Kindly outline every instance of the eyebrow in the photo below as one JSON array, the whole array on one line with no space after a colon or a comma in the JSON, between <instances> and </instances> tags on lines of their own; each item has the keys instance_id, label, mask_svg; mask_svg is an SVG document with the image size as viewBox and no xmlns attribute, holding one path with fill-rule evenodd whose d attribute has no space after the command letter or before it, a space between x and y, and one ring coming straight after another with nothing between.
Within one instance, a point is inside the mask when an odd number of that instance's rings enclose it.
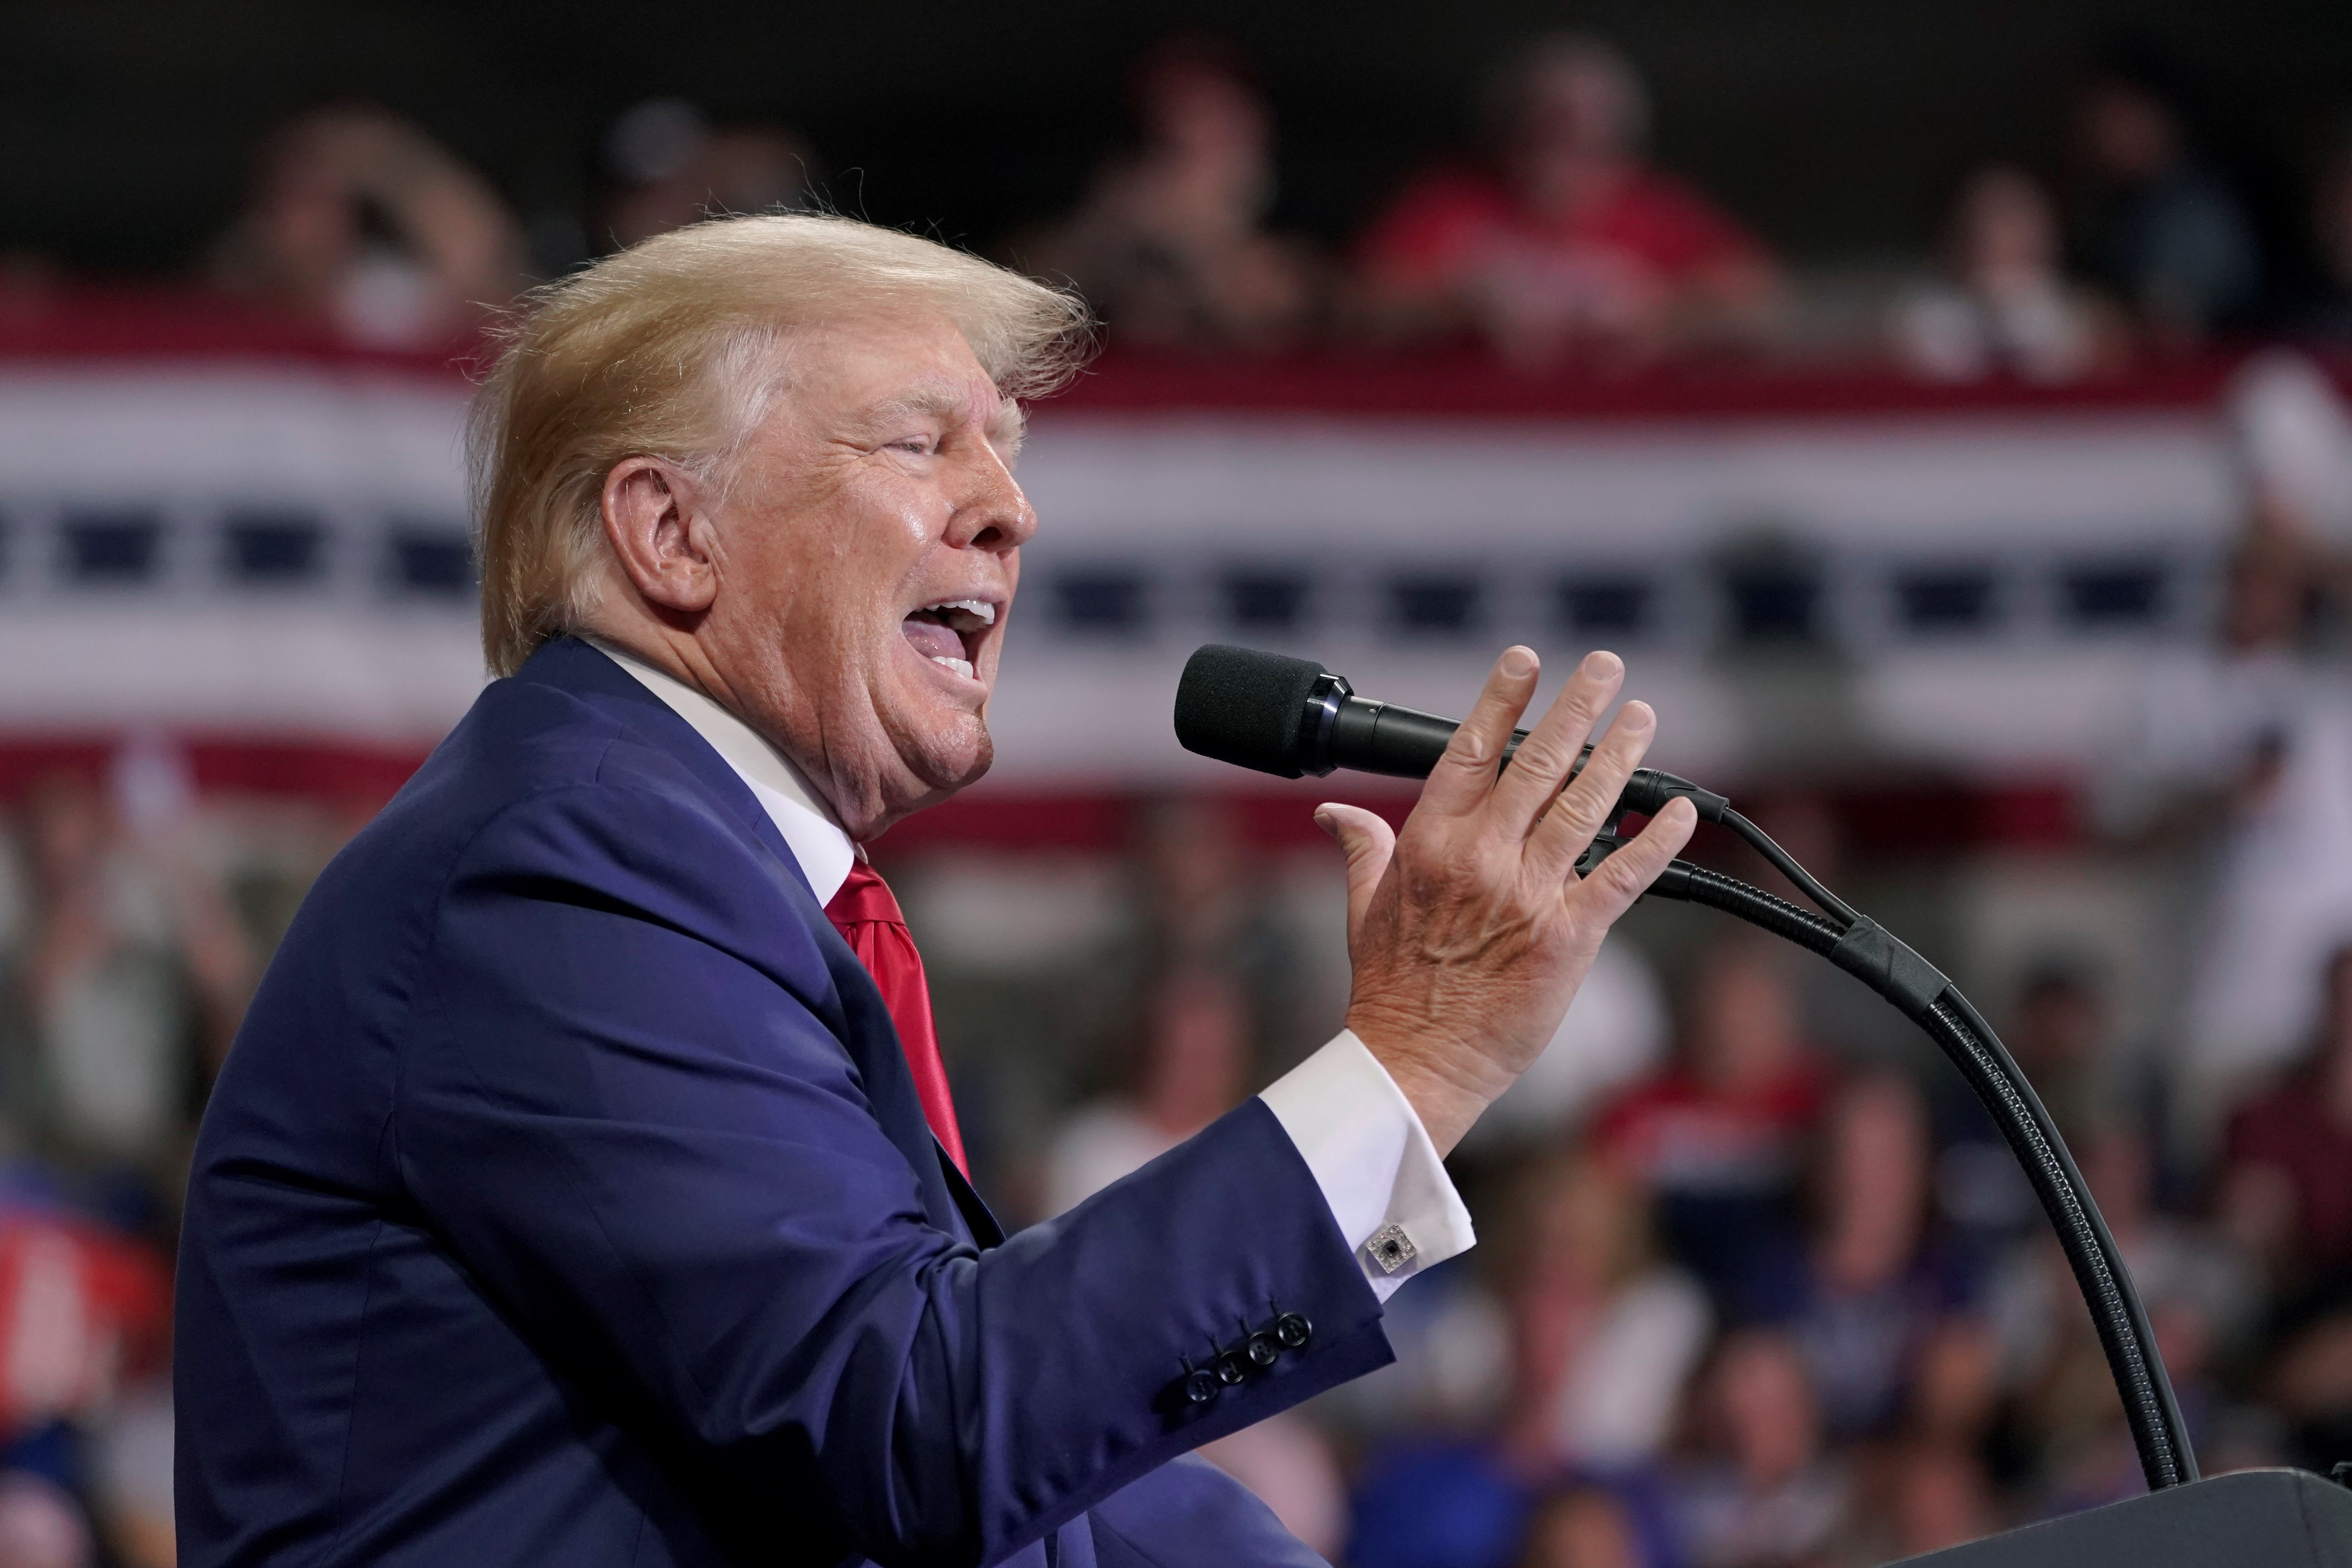
<instances>
[{"instance_id":1,"label":"eyebrow","mask_svg":"<svg viewBox=\"0 0 2352 1568\"><path fill-rule=\"evenodd\" d=\"M879 425L908 417L930 417L950 425L964 422L972 411L970 395L961 388L933 387L890 399L872 408L870 416ZM1025 413L1013 398L1000 397L986 424L991 439L1012 452L1017 452L1025 437Z\"/></svg>"}]
</instances>

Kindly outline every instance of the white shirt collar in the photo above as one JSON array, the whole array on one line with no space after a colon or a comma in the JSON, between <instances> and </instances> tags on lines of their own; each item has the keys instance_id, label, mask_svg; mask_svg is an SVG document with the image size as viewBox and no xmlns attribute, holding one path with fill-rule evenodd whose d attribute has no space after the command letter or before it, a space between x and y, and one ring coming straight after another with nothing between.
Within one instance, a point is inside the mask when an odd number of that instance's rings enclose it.
<instances>
[{"instance_id":1,"label":"white shirt collar","mask_svg":"<svg viewBox=\"0 0 2352 1568\"><path fill-rule=\"evenodd\" d=\"M635 678L690 725L745 783L782 835L821 905L829 902L847 878L858 853L849 837L796 767L743 721L708 696L620 648L599 639L586 639Z\"/></svg>"}]
</instances>

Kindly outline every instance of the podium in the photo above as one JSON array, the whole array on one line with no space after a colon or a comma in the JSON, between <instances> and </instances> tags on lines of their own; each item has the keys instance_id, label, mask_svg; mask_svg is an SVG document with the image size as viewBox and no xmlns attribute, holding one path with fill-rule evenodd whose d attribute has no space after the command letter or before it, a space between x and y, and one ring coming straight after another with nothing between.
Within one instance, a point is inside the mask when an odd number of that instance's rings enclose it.
<instances>
[{"instance_id":1,"label":"podium","mask_svg":"<svg viewBox=\"0 0 2352 1568\"><path fill-rule=\"evenodd\" d=\"M2303 1470L2271 1468L2236 1472L2167 1489L1903 1562L1889 1568L2352 1568L2352 1489Z\"/></svg>"}]
</instances>

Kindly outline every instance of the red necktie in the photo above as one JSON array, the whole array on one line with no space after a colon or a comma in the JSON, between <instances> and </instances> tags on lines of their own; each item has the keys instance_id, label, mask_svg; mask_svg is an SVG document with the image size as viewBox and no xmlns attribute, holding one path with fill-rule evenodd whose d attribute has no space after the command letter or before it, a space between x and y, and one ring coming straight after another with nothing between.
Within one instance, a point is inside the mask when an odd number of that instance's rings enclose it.
<instances>
[{"instance_id":1,"label":"red necktie","mask_svg":"<svg viewBox=\"0 0 2352 1568\"><path fill-rule=\"evenodd\" d=\"M880 875L866 860L855 860L847 878L825 908L825 913L874 979L898 1034L928 1123L960 1171L970 1175L938 1039L922 963L896 899Z\"/></svg>"}]
</instances>

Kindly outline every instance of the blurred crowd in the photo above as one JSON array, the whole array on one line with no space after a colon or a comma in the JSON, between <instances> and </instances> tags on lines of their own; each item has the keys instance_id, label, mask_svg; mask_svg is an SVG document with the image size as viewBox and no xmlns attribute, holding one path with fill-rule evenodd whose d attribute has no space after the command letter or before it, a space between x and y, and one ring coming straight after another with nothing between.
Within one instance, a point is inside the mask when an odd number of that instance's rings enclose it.
<instances>
[{"instance_id":1,"label":"blurred crowd","mask_svg":"<svg viewBox=\"0 0 2352 1568\"><path fill-rule=\"evenodd\" d=\"M2023 1177L1951 1069L1843 975L1689 910L1643 904L1612 939L1552 1047L1454 1160L1482 1242L1391 1301L1396 1365L1211 1448L1319 1551L1355 1568L1816 1568L1877 1563L2128 1494L2141 1483L2097 1343ZM2352 1459L2352 711L2343 666L2352 608L2352 419L2308 362L2278 357L2248 371L2236 403L2246 516L2206 642L2150 658L2063 863L2125 894L2131 919L2049 921L1960 974L2053 1108L2139 1281L2206 1468ZM172 1562L168 1301L180 1177L209 1080L302 889L364 812L203 795L171 742L134 736L108 757L43 771L0 792L0 1568L156 1568ZM1722 204L1653 159L1650 97L1635 63L1601 38L1536 38L1492 74L1478 141L1401 176L1361 234L1332 247L1276 222L1276 114L1246 58L1209 39L1171 41L1134 65L1131 130L1068 213L1000 237L1006 260L1085 291L1118 344L1189 354L1481 346L1523 372L1819 356L1811 282ZM1337 857L1295 838L1305 811L1179 796L1129 802L1117 844L877 848L922 946L981 1186L1015 1225L1059 1213L1197 1131L1329 1037L1347 995ZM2314 167L2297 235L2269 232L2202 134L2191 93L2163 62L2124 53L2082 74L2063 167L1985 163L1957 182L1933 258L1884 281L1849 352L1934 381L2066 382L2247 336L2352 342L2352 131ZM212 284L366 346L439 351L567 259L424 127L348 104L281 127L210 262ZM782 122L724 122L668 98L631 108L603 138L601 199L569 263L715 214L827 206L827 150ZM1839 798L1766 776L1771 830L1841 891L1947 909L1989 857L1869 852L1849 841ZM1775 886L1763 866L1726 856L1723 868Z\"/></svg>"},{"instance_id":2,"label":"blurred crowd","mask_svg":"<svg viewBox=\"0 0 2352 1568\"><path fill-rule=\"evenodd\" d=\"M1885 1561L2137 1490L2140 1476L2091 1325L2023 1177L1951 1068L1843 974L1699 910L1645 902L1613 934L1551 1047L1452 1161L1483 1239L1389 1303L1395 1365L1210 1447L1316 1547L1351 1568L1834 1568ZM2085 788L2080 837L2026 857L2036 868L2107 889L2103 900L2028 917L2000 954L1970 934L1966 910L2000 912L1999 847L1862 847L1845 799L1771 772L1737 783L1769 830L1830 884L1885 918L1979 995L2068 1137L2139 1282L2206 1468L2352 1458L2352 690L2343 678L2352 601L2352 415L2307 360L2274 356L2247 368L2233 407L2244 459L2244 521L2207 637L2150 651ZM170 1562L169 1279L182 1173L205 1094L267 957L310 879L370 808L207 794L168 737L133 734L109 752L30 772L0 793L0 1568L152 1568ZM1343 1016L1348 977L1338 858L1292 797L1122 798L1030 844L948 835L877 846L926 956L962 1121L982 1189L1015 1226L1059 1213L1194 1133L1328 1038ZM1701 842L1722 868L1796 896L1764 866Z\"/></svg>"},{"instance_id":3,"label":"blurred crowd","mask_svg":"<svg viewBox=\"0 0 2352 1568\"><path fill-rule=\"evenodd\" d=\"M1395 349L1477 345L1522 370L1623 369L1676 361L1875 361L1937 382L2004 375L2043 384L2110 374L2138 360L2257 333L2338 345L2352 334L2352 112L2336 144L2305 150L2301 171L2254 170L2261 187L2301 186L2291 217L2249 196L2246 171L2216 152L2194 73L2147 47L2121 47L2085 65L2071 92L2065 153L2043 169L1989 159L1959 175L1915 265L1876 264L1863 289L1791 266L1736 212L1652 156L1652 100L1636 63L1604 38L1561 33L1532 39L1489 72L1475 142L1399 171L1355 235L1311 237L1280 219L1276 110L1247 58L1213 37L1171 38L1131 65L1127 137L1102 155L1072 208L1043 222L1010 221L992 247L1005 261L1079 289L1106 319L1115 345L1259 356L1326 345ZM429 351L453 346L533 280L707 215L835 206L827 158L864 176L859 148L822 149L780 121L719 121L674 97L638 103L609 125L594 155L596 194L586 213L524 225L489 181L415 124L365 103L327 106L279 128L258 153L244 212L211 250L210 283L363 345Z\"/></svg>"}]
</instances>

